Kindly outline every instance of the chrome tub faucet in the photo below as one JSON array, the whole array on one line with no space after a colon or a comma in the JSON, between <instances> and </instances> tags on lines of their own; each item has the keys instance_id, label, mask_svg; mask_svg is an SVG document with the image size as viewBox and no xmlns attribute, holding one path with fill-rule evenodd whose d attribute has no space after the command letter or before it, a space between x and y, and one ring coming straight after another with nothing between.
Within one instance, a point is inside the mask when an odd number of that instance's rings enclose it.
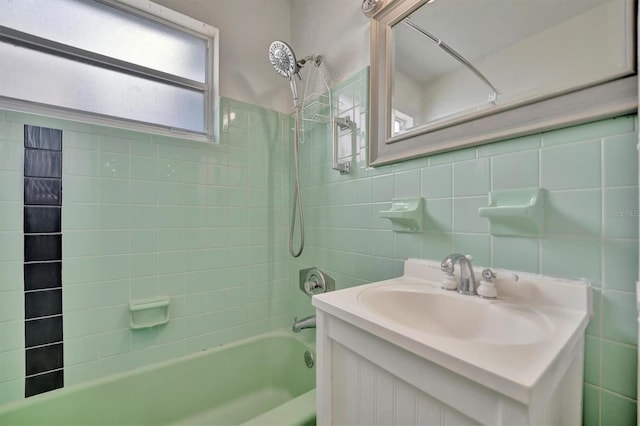
<instances>
[{"instance_id":1,"label":"chrome tub faucet","mask_svg":"<svg viewBox=\"0 0 640 426\"><path fill-rule=\"evenodd\" d=\"M292 331L297 333L304 329L311 328L316 328L316 315L312 315L299 320L296 319L292 327Z\"/></svg>"}]
</instances>

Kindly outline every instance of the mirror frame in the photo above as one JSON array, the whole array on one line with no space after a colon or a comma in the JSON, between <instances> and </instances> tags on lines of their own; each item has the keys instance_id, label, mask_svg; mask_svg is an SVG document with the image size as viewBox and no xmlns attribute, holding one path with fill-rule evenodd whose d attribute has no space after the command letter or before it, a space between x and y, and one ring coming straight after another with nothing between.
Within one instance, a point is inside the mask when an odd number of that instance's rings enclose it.
<instances>
[{"instance_id":1,"label":"mirror frame","mask_svg":"<svg viewBox=\"0 0 640 426\"><path fill-rule=\"evenodd\" d=\"M391 136L391 113L393 58L392 27L429 0L387 0L383 7L370 19L371 35L370 102L369 115L369 165L374 167L407 160L433 154L525 135L636 112L638 108L638 85L636 71L636 21L635 0L625 0L629 9L628 24L634 26L634 36L627 47L630 69L625 70L625 76L614 76L608 81L585 87L579 87L569 92L553 93L540 98L475 113L451 120L436 127L420 127L397 136Z\"/></svg>"}]
</instances>

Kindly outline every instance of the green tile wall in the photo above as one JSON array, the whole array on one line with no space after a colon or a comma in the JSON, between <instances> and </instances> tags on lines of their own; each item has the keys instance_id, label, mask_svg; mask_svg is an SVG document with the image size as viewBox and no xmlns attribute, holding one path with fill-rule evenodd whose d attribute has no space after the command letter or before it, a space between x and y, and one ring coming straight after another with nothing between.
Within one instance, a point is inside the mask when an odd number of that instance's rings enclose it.
<instances>
[{"instance_id":1,"label":"green tile wall","mask_svg":"<svg viewBox=\"0 0 640 426\"><path fill-rule=\"evenodd\" d=\"M227 99L221 99L221 145L207 144L0 110L0 404L24 397L24 351L22 271L22 199L21 184L23 139L22 125L31 124L63 129L65 137L63 160L64 188L63 238L64 332L65 385L70 385L186 354L290 325L290 291L286 242L289 152L289 116ZM171 296L170 323L151 330L129 330L128 301L161 295Z\"/></svg>"},{"instance_id":2,"label":"green tile wall","mask_svg":"<svg viewBox=\"0 0 640 426\"><path fill-rule=\"evenodd\" d=\"M23 259L23 241L20 241L20 235L23 231L23 215L22 211L23 197L19 175L23 174L23 156L24 146L22 124L5 122L5 112L0 111L0 177L1 181L0 198L0 404L6 402L24 397L24 380L25 372L24 349L24 316Z\"/></svg>"},{"instance_id":3,"label":"green tile wall","mask_svg":"<svg viewBox=\"0 0 640 426\"><path fill-rule=\"evenodd\" d=\"M66 381L71 384L171 358L278 327L290 327L293 317L313 313L309 299L297 290L297 270L316 265L334 276L338 289L401 275L406 257L438 259L455 250L474 254L476 264L570 277L586 277L594 283L594 316L587 331L584 398L585 425L634 424L636 416L637 315L634 300L638 266L638 209L637 117L625 116L376 168L367 168L368 73L366 69L334 88L335 105L340 116L350 115L358 130L346 155L352 162L352 174L343 177L330 168L331 148L327 127L317 126L303 134L301 162L307 245L301 259L290 260L287 248L291 167L290 120L287 116L228 99L222 99L222 145L216 146L0 110L0 391L0 404L22 397L24 364L22 268L22 127L24 123L64 129L64 265L65 363ZM539 185L548 189L547 232L539 238L491 237L487 223L477 216L477 208L487 201L487 191ZM422 195L426 200L425 231L421 234L395 234L377 212L388 209L393 196ZM128 330L127 301L158 295L172 296L171 321L166 327L139 332Z\"/></svg>"},{"instance_id":4,"label":"green tile wall","mask_svg":"<svg viewBox=\"0 0 640 426\"><path fill-rule=\"evenodd\" d=\"M473 254L476 265L505 268L565 277L586 277L594 284L595 313L587 331L584 400L584 423L598 425L636 424L637 314L635 303L635 285L638 275L638 181L637 116L630 115L445 153L378 168L366 166L366 139L368 70L366 69L334 88L334 98L339 101L338 114L350 113L359 119L359 130L353 154L351 175L341 176L330 166L331 142L328 128L315 128L302 145L301 164L307 235L305 252L291 267L291 280L295 282L298 269L313 265L325 270L336 279L338 289L401 275L405 258L415 257L439 260L452 251ZM487 221L476 214L479 206L486 205L489 190L539 186L548 189L545 233L538 238L490 236ZM390 222L378 217L379 211L388 209L392 198L401 196L423 196L425 200L425 231L421 234L401 234L390 231ZM313 312L307 297L294 290L292 312L299 317Z\"/></svg>"}]
</instances>

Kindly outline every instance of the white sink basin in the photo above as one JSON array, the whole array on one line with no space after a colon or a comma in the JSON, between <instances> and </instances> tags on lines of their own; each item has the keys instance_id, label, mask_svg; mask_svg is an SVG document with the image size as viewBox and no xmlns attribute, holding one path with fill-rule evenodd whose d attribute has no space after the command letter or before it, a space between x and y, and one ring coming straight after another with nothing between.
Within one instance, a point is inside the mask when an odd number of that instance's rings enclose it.
<instances>
[{"instance_id":1,"label":"white sink basin","mask_svg":"<svg viewBox=\"0 0 640 426\"><path fill-rule=\"evenodd\" d=\"M540 342L551 336L554 328L552 322L544 315L529 307L517 304L486 300L475 296L468 296L431 287L411 285L400 285L396 284L369 288L359 293L358 300L364 307L400 325L419 332L479 343L494 345L520 345Z\"/></svg>"}]
</instances>

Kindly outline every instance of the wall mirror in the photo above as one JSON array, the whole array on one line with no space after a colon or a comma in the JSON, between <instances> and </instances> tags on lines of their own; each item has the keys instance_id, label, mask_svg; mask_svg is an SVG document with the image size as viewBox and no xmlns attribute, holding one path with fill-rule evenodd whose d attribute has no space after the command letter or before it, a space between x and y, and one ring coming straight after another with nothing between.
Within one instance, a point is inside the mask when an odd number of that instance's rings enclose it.
<instances>
[{"instance_id":1,"label":"wall mirror","mask_svg":"<svg viewBox=\"0 0 640 426\"><path fill-rule=\"evenodd\" d=\"M380 7L371 18L371 53L370 164L376 166L467 146L475 145L635 111L638 103L636 71L636 17L634 0L389 0L379 2Z\"/></svg>"}]
</instances>

